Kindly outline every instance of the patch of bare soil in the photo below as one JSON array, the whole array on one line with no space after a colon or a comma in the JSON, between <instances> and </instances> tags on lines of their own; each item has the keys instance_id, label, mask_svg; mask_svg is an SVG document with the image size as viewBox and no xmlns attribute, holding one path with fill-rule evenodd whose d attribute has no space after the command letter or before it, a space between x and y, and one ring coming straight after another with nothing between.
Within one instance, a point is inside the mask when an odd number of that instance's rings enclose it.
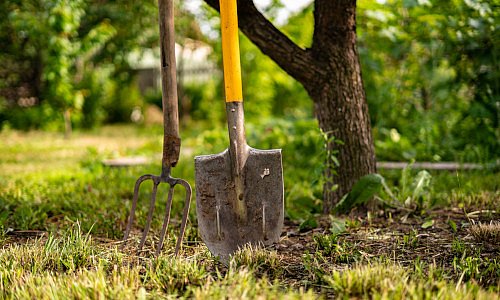
<instances>
[{"instance_id":1,"label":"patch of bare soil","mask_svg":"<svg viewBox=\"0 0 500 300\"><path fill-rule=\"evenodd\" d=\"M480 224L491 224L500 221L500 215L493 211L480 211L467 214L458 209L426 211L425 216L412 215L402 211L390 210L380 211L376 216L348 218L349 227L336 238L337 251L329 252L322 248L315 239L322 236L331 235L331 221L329 217L320 217L319 227L306 232L299 232L299 224L287 221L283 236L279 244L275 246L283 262L287 265L290 272L289 278L292 282L301 279L305 270L303 263L303 256L308 253L313 254L321 250L327 269L344 269L354 263L366 261L389 260L404 267L412 267L418 264L425 268L431 265L450 272L452 279L458 279L459 275L454 272L454 260L469 256L484 259L497 261L497 269L500 258L500 244L495 240L481 240L472 234L471 227ZM495 275L481 283L485 286L498 284L500 280L500 271L497 270Z\"/></svg>"}]
</instances>

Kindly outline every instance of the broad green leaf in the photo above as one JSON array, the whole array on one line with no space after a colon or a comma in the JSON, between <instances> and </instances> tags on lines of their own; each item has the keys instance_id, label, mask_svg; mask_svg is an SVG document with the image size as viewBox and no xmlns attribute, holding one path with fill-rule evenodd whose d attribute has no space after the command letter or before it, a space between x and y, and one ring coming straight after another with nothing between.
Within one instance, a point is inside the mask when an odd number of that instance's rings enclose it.
<instances>
[{"instance_id":1,"label":"broad green leaf","mask_svg":"<svg viewBox=\"0 0 500 300\"><path fill-rule=\"evenodd\" d=\"M431 177L430 173L424 170L418 173L414 183L414 190L412 195L412 199L415 200L424 195L431 182Z\"/></svg>"},{"instance_id":2,"label":"broad green leaf","mask_svg":"<svg viewBox=\"0 0 500 300\"><path fill-rule=\"evenodd\" d=\"M316 219L314 216L310 216L310 217L302 222L299 226L299 231L302 232L306 231L311 230L318 227L318 224Z\"/></svg>"},{"instance_id":3,"label":"broad green leaf","mask_svg":"<svg viewBox=\"0 0 500 300\"><path fill-rule=\"evenodd\" d=\"M384 179L381 175L377 174L369 174L360 178L354 185L351 191L346 195L342 199L334 208L334 212L339 213L348 213L353 207L365 204L367 202L378 192L379 192L383 185L382 183Z\"/></svg>"},{"instance_id":4,"label":"broad green leaf","mask_svg":"<svg viewBox=\"0 0 500 300\"><path fill-rule=\"evenodd\" d=\"M345 232L346 232L346 224L345 220L337 218L331 217L331 225L330 230L332 234L336 236Z\"/></svg>"},{"instance_id":5,"label":"broad green leaf","mask_svg":"<svg viewBox=\"0 0 500 300\"><path fill-rule=\"evenodd\" d=\"M424 229L425 229L429 228L433 226L435 222L432 218L431 220L429 220L425 222L420 226Z\"/></svg>"},{"instance_id":6,"label":"broad green leaf","mask_svg":"<svg viewBox=\"0 0 500 300\"><path fill-rule=\"evenodd\" d=\"M450 220L452 219L448 220L448 222L447 222L454 234L455 233L457 232L457 227L456 223L452 220Z\"/></svg>"}]
</instances>

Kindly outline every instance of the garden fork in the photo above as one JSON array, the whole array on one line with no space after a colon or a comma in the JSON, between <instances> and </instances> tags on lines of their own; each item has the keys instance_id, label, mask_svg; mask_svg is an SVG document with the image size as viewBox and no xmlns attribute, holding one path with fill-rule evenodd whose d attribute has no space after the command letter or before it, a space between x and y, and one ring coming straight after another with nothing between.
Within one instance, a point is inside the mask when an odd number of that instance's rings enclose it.
<instances>
[{"instance_id":1,"label":"garden fork","mask_svg":"<svg viewBox=\"0 0 500 300\"><path fill-rule=\"evenodd\" d=\"M128 239L133 222L138 199L140 186L144 181L151 180L153 185L149 209L145 226L139 246L138 251L142 250L151 225L157 194L158 186L162 183L166 183L170 186L166 206L166 210L159 241L156 249L155 256L158 256L162 248L165 236L170 219L170 214L175 186L179 185L185 188L186 192L184 209L181 224L180 232L175 249L175 255L178 254L184 234L191 200L192 191L191 187L187 181L182 179L172 177L170 173L172 168L177 164L179 157L181 140L179 135L178 106L175 49L174 20L174 7L173 0L159 0L159 16L161 59L162 93L162 99L164 126L164 141L163 146L162 169L161 175L157 176L148 174L139 177L135 184L132 206L123 240L125 243Z\"/></svg>"}]
</instances>

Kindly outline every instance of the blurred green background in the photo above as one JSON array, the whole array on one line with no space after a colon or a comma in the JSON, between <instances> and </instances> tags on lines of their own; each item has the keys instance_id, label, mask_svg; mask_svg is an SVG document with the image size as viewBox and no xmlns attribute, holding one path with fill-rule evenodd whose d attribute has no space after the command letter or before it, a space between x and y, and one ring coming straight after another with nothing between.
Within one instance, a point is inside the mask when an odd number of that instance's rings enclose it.
<instances>
[{"instance_id":1,"label":"blurred green background","mask_svg":"<svg viewBox=\"0 0 500 300\"><path fill-rule=\"evenodd\" d=\"M500 73L499 68L500 38L499 1L475 0L377 0L360 0L358 4L358 44L374 135L378 160L425 161L493 162L500 157ZM156 1L38 0L4 0L0 4L0 129L60 131L86 130L113 123L134 123L138 126L156 126L160 117L161 96L158 79L158 34ZM249 138L255 146L289 148L305 155L292 161L314 167L316 159L321 165L322 138L312 114L312 103L304 89L241 34L241 54ZM185 136L203 135L209 143L225 142L225 128L218 15L200 1L199 5L188 2L178 2L176 16L181 126ZM287 19L279 17L284 8L280 1L271 1L261 9L282 30L303 48L311 44L313 26L312 4L291 14Z\"/></svg>"}]
</instances>

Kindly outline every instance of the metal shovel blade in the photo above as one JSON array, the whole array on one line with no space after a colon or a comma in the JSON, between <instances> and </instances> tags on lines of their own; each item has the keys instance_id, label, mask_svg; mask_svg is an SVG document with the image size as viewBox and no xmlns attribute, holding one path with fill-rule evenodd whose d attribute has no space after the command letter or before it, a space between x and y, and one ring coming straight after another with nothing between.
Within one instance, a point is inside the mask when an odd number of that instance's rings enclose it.
<instances>
[{"instance_id":1,"label":"metal shovel blade","mask_svg":"<svg viewBox=\"0 0 500 300\"><path fill-rule=\"evenodd\" d=\"M284 211L284 198L282 160L281 150L257 150L249 147L247 159L238 176L233 175L230 153L228 149L221 153L212 155L195 156L196 199L199 231L203 240L213 255L220 257L222 261L227 261L230 255L247 244L260 245L269 245L278 241L283 227Z\"/></svg>"}]
</instances>

